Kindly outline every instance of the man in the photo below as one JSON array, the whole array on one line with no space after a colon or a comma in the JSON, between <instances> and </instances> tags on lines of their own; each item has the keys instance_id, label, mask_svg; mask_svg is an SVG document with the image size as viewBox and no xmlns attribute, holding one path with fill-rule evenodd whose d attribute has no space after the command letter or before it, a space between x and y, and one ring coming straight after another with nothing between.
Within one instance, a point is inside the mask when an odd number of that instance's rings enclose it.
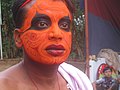
<instances>
[{"instance_id":1,"label":"man","mask_svg":"<svg viewBox=\"0 0 120 90\"><path fill-rule=\"evenodd\" d=\"M0 77L0 90L93 90L90 82L86 75L74 67L68 64L64 63L68 56L70 52L71 48L71 37L72 37L71 33L71 29L72 15L73 14L72 9L72 4L70 0L17 0L14 5L13 8L13 16L16 28L14 32L15 43L18 48L23 48L24 55L23 60L23 61L5 71L1 72Z\"/></svg>"},{"instance_id":2,"label":"man","mask_svg":"<svg viewBox=\"0 0 120 90\"><path fill-rule=\"evenodd\" d=\"M109 67L105 67L103 70L104 77L101 78L95 81L94 84L93 84L95 89L93 90L118 90L118 84L116 79L112 78L112 69Z\"/></svg>"}]
</instances>

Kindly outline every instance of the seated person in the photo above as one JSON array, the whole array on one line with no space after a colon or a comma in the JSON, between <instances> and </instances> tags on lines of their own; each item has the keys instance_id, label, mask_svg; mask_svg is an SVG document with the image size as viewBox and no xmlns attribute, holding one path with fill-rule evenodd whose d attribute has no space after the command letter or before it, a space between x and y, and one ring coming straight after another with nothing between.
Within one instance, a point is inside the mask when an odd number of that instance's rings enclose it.
<instances>
[{"instance_id":1,"label":"seated person","mask_svg":"<svg viewBox=\"0 0 120 90\"><path fill-rule=\"evenodd\" d=\"M94 89L95 90L118 90L118 85L117 80L112 77L112 69L110 67L105 67L103 70L103 74L105 75L101 78L97 80L93 83Z\"/></svg>"}]
</instances>

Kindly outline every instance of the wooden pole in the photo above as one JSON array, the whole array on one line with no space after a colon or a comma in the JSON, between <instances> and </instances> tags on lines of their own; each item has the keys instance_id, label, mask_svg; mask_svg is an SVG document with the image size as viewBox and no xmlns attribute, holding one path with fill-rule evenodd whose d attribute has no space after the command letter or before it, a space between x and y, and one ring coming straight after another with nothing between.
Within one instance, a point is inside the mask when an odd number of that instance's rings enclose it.
<instances>
[{"instance_id":1,"label":"wooden pole","mask_svg":"<svg viewBox=\"0 0 120 90\"><path fill-rule=\"evenodd\" d=\"M87 0L84 0L85 4L85 33L86 47L86 73L89 78L89 38L88 25L88 4Z\"/></svg>"},{"instance_id":2,"label":"wooden pole","mask_svg":"<svg viewBox=\"0 0 120 90\"><path fill-rule=\"evenodd\" d=\"M0 49L1 59L3 59L3 55L2 46L2 40L1 29L2 21L1 8L1 0L0 1Z\"/></svg>"}]
</instances>

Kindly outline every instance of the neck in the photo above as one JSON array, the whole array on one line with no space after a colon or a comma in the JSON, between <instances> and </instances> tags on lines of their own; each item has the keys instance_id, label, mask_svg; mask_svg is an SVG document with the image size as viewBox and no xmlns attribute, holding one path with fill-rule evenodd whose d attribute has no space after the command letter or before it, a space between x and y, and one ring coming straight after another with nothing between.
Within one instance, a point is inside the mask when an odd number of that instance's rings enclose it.
<instances>
[{"instance_id":1,"label":"neck","mask_svg":"<svg viewBox=\"0 0 120 90\"><path fill-rule=\"evenodd\" d=\"M48 65L35 62L31 60L24 60L22 63L24 69L27 74L34 82L40 84L41 85L45 84L43 85L48 84L50 87L50 83L52 85L54 85L57 81L58 76L57 78L58 75L58 66L60 65Z\"/></svg>"}]
</instances>

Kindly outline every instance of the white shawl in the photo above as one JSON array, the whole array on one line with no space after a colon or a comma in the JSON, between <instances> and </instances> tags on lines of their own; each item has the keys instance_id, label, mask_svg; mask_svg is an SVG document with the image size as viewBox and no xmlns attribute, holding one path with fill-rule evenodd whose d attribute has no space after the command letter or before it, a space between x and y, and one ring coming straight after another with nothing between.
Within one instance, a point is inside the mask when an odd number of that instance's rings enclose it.
<instances>
[{"instance_id":1,"label":"white shawl","mask_svg":"<svg viewBox=\"0 0 120 90\"><path fill-rule=\"evenodd\" d=\"M75 67L71 65L66 63L63 63L59 66L58 70L59 72L64 78L68 83L70 87L71 90L93 90L93 89L92 85L90 81L86 75L87 74L85 74L81 71Z\"/></svg>"}]
</instances>

